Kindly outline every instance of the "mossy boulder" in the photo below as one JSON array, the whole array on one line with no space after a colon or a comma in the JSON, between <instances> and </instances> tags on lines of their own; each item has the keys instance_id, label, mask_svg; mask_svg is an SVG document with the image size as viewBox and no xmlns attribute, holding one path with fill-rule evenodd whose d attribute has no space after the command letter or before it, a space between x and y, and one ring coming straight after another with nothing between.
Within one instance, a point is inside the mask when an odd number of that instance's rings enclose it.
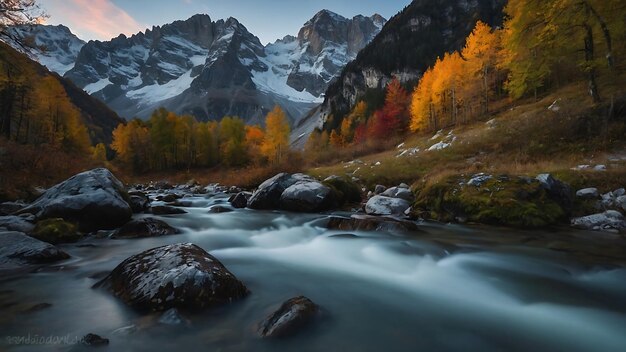
<instances>
[{"instance_id":1,"label":"mossy boulder","mask_svg":"<svg viewBox=\"0 0 626 352\"><path fill-rule=\"evenodd\" d=\"M36 225L31 235L33 237L45 242L53 244L66 243L71 243L80 240L83 236L77 229L76 225L59 218L40 220Z\"/></svg>"},{"instance_id":2,"label":"mossy boulder","mask_svg":"<svg viewBox=\"0 0 626 352\"><path fill-rule=\"evenodd\" d=\"M330 176L321 183L330 188L335 193L335 197L337 201L340 206L345 204L354 203L360 203L362 199L361 191L359 187L356 183L349 179L345 177L335 176Z\"/></svg>"},{"instance_id":3,"label":"mossy boulder","mask_svg":"<svg viewBox=\"0 0 626 352\"><path fill-rule=\"evenodd\" d=\"M452 176L433 184L415 188L416 198L413 208L413 216L442 221L465 221L477 223L508 226L522 228L539 228L566 222L567 218L567 212L547 192L538 180L525 177L503 176L487 178L478 185L469 182L471 178Z\"/></svg>"}]
</instances>

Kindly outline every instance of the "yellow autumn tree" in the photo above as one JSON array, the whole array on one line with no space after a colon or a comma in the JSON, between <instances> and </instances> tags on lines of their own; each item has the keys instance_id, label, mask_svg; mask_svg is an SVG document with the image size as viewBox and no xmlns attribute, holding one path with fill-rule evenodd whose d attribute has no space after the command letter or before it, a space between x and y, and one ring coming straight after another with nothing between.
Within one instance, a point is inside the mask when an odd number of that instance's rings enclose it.
<instances>
[{"instance_id":1,"label":"yellow autumn tree","mask_svg":"<svg viewBox=\"0 0 626 352\"><path fill-rule=\"evenodd\" d=\"M261 146L261 153L272 163L279 164L288 151L289 147L289 143L290 127L285 113L280 106L276 106L273 110L269 112L266 118L266 129L265 138Z\"/></svg>"},{"instance_id":2,"label":"yellow autumn tree","mask_svg":"<svg viewBox=\"0 0 626 352\"><path fill-rule=\"evenodd\" d=\"M424 74L416 87L412 96L410 109L411 111L411 116L410 131L415 132L436 129L438 128L436 116L433 105L433 90L434 74L432 68L429 68Z\"/></svg>"}]
</instances>

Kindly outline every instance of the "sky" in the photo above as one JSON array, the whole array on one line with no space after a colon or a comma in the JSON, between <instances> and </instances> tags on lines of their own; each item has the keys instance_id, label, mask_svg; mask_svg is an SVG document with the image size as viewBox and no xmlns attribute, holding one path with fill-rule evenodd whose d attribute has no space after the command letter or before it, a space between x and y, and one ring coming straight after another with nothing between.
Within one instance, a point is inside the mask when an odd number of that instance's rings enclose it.
<instances>
[{"instance_id":1,"label":"sky","mask_svg":"<svg viewBox=\"0 0 626 352\"><path fill-rule=\"evenodd\" d=\"M322 9L327 9L349 18L359 14L370 16L377 13L388 19L409 4L412 0L230 0L40 0L40 3L49 16L46 23L51 24L64 24L83 40L108 40L121 34L130 35L154 26L188 18L195 14L202 13L208 14L212 20L224 19L234 17L247 27L250 32L258 36L263 44L282 38L287 34L296 35L304 23Z\"/></svg>"}]
</instances>

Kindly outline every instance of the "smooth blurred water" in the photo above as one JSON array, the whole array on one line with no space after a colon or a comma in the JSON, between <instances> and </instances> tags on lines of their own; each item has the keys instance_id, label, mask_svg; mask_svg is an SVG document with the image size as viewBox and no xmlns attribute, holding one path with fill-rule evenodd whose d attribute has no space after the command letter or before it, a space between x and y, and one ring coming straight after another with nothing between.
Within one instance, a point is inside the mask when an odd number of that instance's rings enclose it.
<instances>
[{"instance_id":1,"label":"smooth blurred water","mask_svg":"<svg viewBox=\"0 0 626 352\"><path fill-rule=\"evenodd\" d=\"M468 240L485 236L510 236L507 230L424 224L424 233L405 236L389 233L353 232L357 237L335 236L346 232L329 231L317 226L326 216L240 210L231 213L209 214L208 207L226 202L223 195L211 198L195 197L188 214L158 217L183 230L182 235L136 240L90 239L79 244L62 246L73 259L38 272L0 281L0 348L13 351L76 350L76 345L9 345L6 336L82 336L91 332L110 338L112 351L388 351L626 351L626 269L622 267L583 265L564 253L524 246L496 246ZM158 324L159 314L144 315L134 311L108 293L90 288L101 277L127 257L153 247L180 242L192 242L204 248L225 264L251 291L250 296L240 302L203 312L184 312L186 322L178 327ZM322 318L316 324L292 338L275 341L260 340L256 335L256 324L285 300L297 295L306 295L323 308ZM51 308L29 313L22 312L36 303L51 303ZM134 324L138 330L130 335L113 334L114 330Z\"/></svg>"}]
</instances>

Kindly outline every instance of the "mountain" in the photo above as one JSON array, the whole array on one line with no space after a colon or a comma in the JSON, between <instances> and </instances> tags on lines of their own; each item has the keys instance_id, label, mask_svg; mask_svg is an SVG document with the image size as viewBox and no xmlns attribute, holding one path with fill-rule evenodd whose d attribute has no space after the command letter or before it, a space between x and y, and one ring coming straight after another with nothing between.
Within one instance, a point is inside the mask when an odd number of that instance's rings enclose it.
<instances>
[{"instance_id":1,"label":"mountain","mask_svg":"<svg viewBox=\"0 0 626 352\"><path fill-rule=\"evenodd\" d=\"M71 32L67 27L60 25L55 26L47 25L24 25L20 26L7 28L8 37L4 38L6 43L10 45L15 49L26 54L32 59L47 67L51 71L63 75L73 67L79 53L85 42L80 39ZM21 42L27 45L19 44Z\"/></svg>"},{"instance_id":2,"label":"mountain","mask_svg":"<svg viewBox=\"0 0 626 352\"><path fill-rule=\"evenodd\" d=\"M65 99L79 111L82 122L86 125L92 144L103 143L110 144L112 139L112 132L119 124L125 121L99 100L91 96L68 80L55 73L51 72L45 67L5 43L0 42L0 62L10 65L13 79L19 81L31 80L40 85L44 78L50 77L60 84L65 94L59 94L67 96L59 99ZM24 102L22 97L22 102L16 92L23 93L25 89L34 89L35 85L28 85L18 90L11 88L11 82L4 82L9 85L9 89L1 93L6 93L0 101L0 112L5 115L0 117L9 119L14 118L7 111L16 110L19 104ZM32 114L24 113L26 119L30 118Z\"/></svg>"},{"instance_id":3,"label":"mountain","mask_svg":"<svg viewBox=\"0 0 626 352\"><path fill-rule=\"evenodd\" d=\"M344 68L335 82L331 84L326 92L320 117L325 120L333 114L332 125L326 124L326 128L331 129L336 128L341 122L342 118L359 100L364 98L369 91L372 96L380 95L380 92L394 76L407 84L417 81L422 73L435 62L436 58L444 54L461 48L478 20L485 22L493 26L502 25L504 0L442 0L438 1L424 0L414 0L405 9L388 21L380 33L358 54L357 58Z\"/></svg>"},{"instance_id":4,"label":"mountain","mask_svg":"<svg viewBox=\"0 0 626 352\"><path fill-rule=\"evenodd\" d=\"M308 111L323 101L323 93L345 65L356 57L359 50L375 37L385 23L385 19L378 15L370 17L358 16L348 19L326 10L315 15L300 31L297 37L289 36L265 46L243 25L233 18L213 22L208 15L196 15L184 21L178 21L127 37L123 35L106 42L90 41L81 48L74 65L64 76L126 118L137 117L146 118L159 106L181 114L189 113L201 120L218 119L227 115L240 116L250 123L259 123L274 105L280 104L295 122L306 115Z\"/></svg>"}]
</instances>

